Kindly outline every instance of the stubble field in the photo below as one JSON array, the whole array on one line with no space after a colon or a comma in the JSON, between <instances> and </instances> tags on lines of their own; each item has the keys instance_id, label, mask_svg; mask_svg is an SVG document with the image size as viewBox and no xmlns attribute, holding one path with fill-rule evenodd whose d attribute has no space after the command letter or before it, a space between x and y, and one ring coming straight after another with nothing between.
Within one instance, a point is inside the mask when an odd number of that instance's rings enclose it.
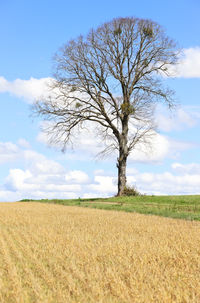
<instances>
[{"instance_id":1,"label":"stubble field","mask_svg":"<svg viewBox=\"0 0 200 303\"><path fill-rule=\"evenodd\" d=\"M100 302L104 303L137 302L159 303L172 302L189 303L200 302L200 222L179 220L131 213L127 213L40 203L0 203L0 303L27 303L31 302L52 303L79 303Z\"/></svg>"}]
</instances>

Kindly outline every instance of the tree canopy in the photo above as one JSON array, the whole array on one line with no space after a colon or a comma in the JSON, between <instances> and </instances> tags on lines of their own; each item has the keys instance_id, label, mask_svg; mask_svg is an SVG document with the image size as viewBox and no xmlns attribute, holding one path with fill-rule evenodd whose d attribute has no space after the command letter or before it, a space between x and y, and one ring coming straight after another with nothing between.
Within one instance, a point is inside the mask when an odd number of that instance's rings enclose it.
<instances>
[{"instance_id":1,"label":"tree canopy","mask_svg":"<svg viewBox=\"0 0 200 303\"><path fill-rule=\"evenodd\" d=\"M126 184L126 168L128 156L138 143L149 143L155 127L154 122L154 107L157 102L162 102L171 107L173 103L173 92L164 85L164 76L169 76L169 67L177 63L177 49L174 41L167 37L161 26L150 20L131 18L118 18L104 24L95 29L90 30L87 36L81 36L68 42L59 50L54 59L55 71L53 85L54 95L44 100L38 101L34 107L35 112L51 122L46 130L50 136L53 142L61 143L64 150L69 142L73 138L74 132L91 123L95 124L101 132L103 138L108 143L104 152L118 151L117 165L118 169L118 195L122 195Z\"/></svg>"}]
</instances>

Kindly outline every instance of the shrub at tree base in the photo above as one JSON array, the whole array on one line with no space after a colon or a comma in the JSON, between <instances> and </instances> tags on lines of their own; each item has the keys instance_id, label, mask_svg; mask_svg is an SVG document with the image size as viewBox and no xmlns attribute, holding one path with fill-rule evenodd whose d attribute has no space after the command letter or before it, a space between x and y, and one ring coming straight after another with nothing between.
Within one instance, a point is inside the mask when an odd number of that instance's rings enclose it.
<instances>
[{"instance_id":1,"label":"shrub at tree base","mask_svg":"<svg viewBox=\"0 0 200 303\"><path fill-rule=\"evenodd\" d=\"M133 186L125 186L123 193L123 196L139 196L140 194L138 190Z\"/></svg>"}]
</instances>

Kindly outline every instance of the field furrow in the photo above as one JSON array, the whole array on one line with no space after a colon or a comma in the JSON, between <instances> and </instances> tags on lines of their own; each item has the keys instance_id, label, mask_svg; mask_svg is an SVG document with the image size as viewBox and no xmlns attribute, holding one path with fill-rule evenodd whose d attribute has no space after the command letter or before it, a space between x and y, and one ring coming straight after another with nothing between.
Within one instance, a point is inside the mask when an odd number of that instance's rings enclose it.
<instances>
[{"instance_id":1,"label":"field furrow","mask_svg":"<svg viewBox=\"0 0 200 303\"><path fill-rule=\"evenodd\" d=\"M19 303L23 300L21 291L22 289L22 285L21 281L22 277L18 272L17 270L17 266L15 261L13 258L12 252L9 246L9 244L12 240L8 233L7 233L5 229L4 230L1 234L0 240L1 260L1 274L3 278L3 282L2 284L3 286L1 292L2 300L5 296L5 299L12 303L13 302ZM7 291L9 288L9 292ZM16 246L15 249L16 251Z\"/></svg>"},{"instance_id":2,"label":"field furrow","mask_svg":"<svg viewBox=\"0 0 200 303\"><path fill-rule=\"evenodd\" d=\"M136 303L145 302L154 303L159 302L196 303L200 302L200 222L177 220L145 215L116 212L46 204L32 203L0 204L0 303L30 303L34 302L55 303L71 302L96 303L127 302Z\"/></svg>"}]
</instances>

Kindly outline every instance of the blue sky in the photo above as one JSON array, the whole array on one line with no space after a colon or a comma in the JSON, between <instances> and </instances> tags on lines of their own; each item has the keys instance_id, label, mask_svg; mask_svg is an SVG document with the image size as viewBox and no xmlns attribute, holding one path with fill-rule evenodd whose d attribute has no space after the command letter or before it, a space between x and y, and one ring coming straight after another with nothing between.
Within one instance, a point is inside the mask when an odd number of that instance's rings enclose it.
<instances>
[{"instance_id":1,"label":"blue sky","mask_svg":"<svg viewBox=\"0 0 200 303\"><path fill-rule=\"evenodd\" d=\"M131 155L128 165L128 184L136 185L140 192L154 194L200 194L200 142L199 138L200 116L200 18L200 4L199 0L183 1L159 1L155 0L149 1L92 1L57 1L45 0L41 1L3 0L0 3L0 35L1 39L0 60L0 100L1 104L0 119L0 201L12 201L24 198L67 198L105 196L113 195L116 191L116 178L115 155L102 161L95 158L101 143L82 133L80 140L73 151L69 148L64 155L58 149L47 146L45 137L40 130L41 121L30 117L30 105L44 92L44 80L53 76L52 58L57 50L70 39L82 34L87 34L88 30L114 18L132 16L151 19L164 27L168 36L174 39L183 50L184 56L176 77L165 80L169 86L175 90L178 106L175 112L169 113L166 108L159 108L156 118L158 126L158 134L154 144L154 153L149 155L136 151Z\"/></svg>"}]
</instances>

